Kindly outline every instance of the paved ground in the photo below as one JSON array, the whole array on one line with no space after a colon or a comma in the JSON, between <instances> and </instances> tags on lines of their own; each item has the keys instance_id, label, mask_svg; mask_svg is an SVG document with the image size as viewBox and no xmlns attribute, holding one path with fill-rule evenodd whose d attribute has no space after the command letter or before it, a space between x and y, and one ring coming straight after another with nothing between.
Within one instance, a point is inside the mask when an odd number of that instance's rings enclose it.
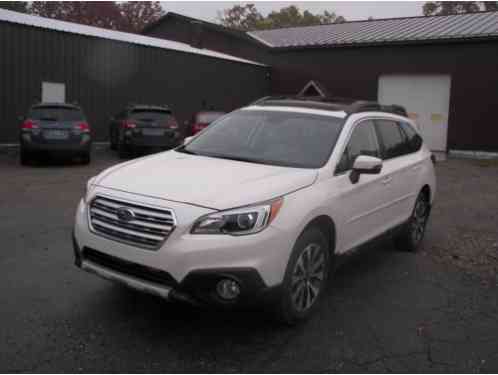
<instances>
[{"instance_id":1,"label":"paved ground","mask_svg":"<svg viewBox=\"0 0 498 375\"><path fill-rule=\"evenodd\" d=\"M20 167L12 154L0 154L0 230L2 237L0 256L0 372L348 372L479 372L498 372L498 287L496 279L498 263L498 163L450 160L437 166L440 190L423 249L419 254L397 253L388 240L342 267L332 282L318 314L306 324L293 329L277 326L264 315L256 311L225 313L201 310L182 305L166 303L154 297L133 292L80 271L72 265L70 234L75 208L87 178L118 160L108 151L96 152L92 166L50 164L31 167Z\"/></svg>"}]
</instances>

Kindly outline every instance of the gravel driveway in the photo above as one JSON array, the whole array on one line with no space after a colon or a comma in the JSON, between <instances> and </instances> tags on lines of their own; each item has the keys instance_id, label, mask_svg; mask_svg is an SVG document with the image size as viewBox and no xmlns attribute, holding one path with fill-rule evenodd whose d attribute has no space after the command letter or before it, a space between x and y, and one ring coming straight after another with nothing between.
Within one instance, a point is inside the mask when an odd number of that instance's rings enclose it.
<instances>
[{"instance_id":1,"label":"gravel driveway","mask_svg":"<svg viewBox=\"0 0 498 375\"><path fill-rule=\"evenodd\" d=\"M134 292L80 271L73 266L70 236L75 208L87 179L118 160L110 151L96 151L91 166L52 163L29 167L19 167L15 153L0 154L0 231L3 239L0 255L1 294L0 372L366 372L498 372L498 163L450 159L437 165L439 190L422 251L417 254L395 252L387 239L344 265L332 281L320 308L309 322L294 328L279 327L259 311L225 312L203 310L184 305L167 303L155 297Z\"/></svg>"}]
</instances>

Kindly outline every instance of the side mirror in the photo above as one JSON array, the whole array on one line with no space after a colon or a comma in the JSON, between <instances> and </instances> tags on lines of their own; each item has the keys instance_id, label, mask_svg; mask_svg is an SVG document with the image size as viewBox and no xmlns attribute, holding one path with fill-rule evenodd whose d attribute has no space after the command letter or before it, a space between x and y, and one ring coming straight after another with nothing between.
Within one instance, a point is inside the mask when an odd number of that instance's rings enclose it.
<instances>
[{"instance_id":1,"label":"side mirror","mask_svg":"<svg viewBox=\"0 0 498 375\"><path fill-rule=\"evenodd\" d=\"M382 160L378 158L365 155L359 155L354 162L352 170L350 174L350 179L353 184L357 183L361 174L380 174L382 167Z\"/></svg>"}]
</instances>

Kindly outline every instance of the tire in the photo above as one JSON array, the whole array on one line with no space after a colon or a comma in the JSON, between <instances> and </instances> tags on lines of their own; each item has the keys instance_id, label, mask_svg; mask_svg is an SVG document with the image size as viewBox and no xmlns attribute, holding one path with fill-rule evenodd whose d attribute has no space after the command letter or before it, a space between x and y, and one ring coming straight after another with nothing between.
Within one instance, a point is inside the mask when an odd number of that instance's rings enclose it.
<instances>
[{"instance_id":1,"label":"tire","mask_svg":"<svg viewBox=\"0 0 498 375\"><path fill-rule=\"evenodd\" d=\"M110 149L113 150L117 150L117 145L115 139L115 138L112 133L112 130L109 135L110 145Z\"/></svg>"},{"instance_id":2,"label":"tire","mask_svg":"<svg viewBox=\"0 0 498 375\"><path fill-rule=\"evenodd\" d=\"M25 166L30 164L31 158L31 157L30 153L22 148L21 147L20 154L20 163Z\"/></svg>"},{"instance_id":3,"label":"tire","mask_svg":"<svg viewBox=\"0 0 498 375\"><path fill-rule=\"evenodd\" d=\"M422 242L425 232L426 225L430 214L430 205L428 193L421 191L417 197L412 213L407 223L403 227L399 233L395 236L394 241L397 249L403 251L416 252L419 248L421 242Z\"/></svg>"},{"instance_id":4,"label":"tire","mask_svg":"<svg viewBox=\"0 0 498 375\"><path fill-rule=\"evenodd\" d=\"M306 230L300 235L293 248L286 270L281 292L276 304L276 316L279 321L288 325L294 325L310 317L316 308L325 288L328 277L331 270L330 263L330 251L328 242L325 235L317 228L312 227ZM308 262L311 258L312 262Z\"/></svg>"},{"instance_id":5,"label":"tire","mask_svg":"<svg viewBox=\"0 0 498 375\"><path fill-rule=\"evenodd\" d=\"M130 151L127 146L119 142L118 147L118 155L120 159L125 159L130 157Z\"/></svg>"},{"instance_id":6,"label":"tire","mask_svg":"<svg viewBox=\"0 0 498 375\"><path fill-rule=\"evenodd\" d=\"M82 164L86 165L90 164L91 160L91 156L90 152L86 152L88 153L84 153L81 157Z\"/></svg>"}]
</instances>

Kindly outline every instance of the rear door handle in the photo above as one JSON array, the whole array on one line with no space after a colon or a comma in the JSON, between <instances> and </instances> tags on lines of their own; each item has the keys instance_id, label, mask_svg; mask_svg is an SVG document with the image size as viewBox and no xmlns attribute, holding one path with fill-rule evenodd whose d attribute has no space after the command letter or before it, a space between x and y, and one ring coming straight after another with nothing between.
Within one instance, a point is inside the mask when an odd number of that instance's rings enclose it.
<instances>
[{"instance_id":1,"label":"rear door handle","mask_svg":"<svg viewBox=\"0 0 498 375\"><path fill-rule=\"evenodd\" d=\"M392 177L391 176L387 176L381 180L382 184L386 185L390 183L392 181Z\"/></svg>"}]
</instances>

